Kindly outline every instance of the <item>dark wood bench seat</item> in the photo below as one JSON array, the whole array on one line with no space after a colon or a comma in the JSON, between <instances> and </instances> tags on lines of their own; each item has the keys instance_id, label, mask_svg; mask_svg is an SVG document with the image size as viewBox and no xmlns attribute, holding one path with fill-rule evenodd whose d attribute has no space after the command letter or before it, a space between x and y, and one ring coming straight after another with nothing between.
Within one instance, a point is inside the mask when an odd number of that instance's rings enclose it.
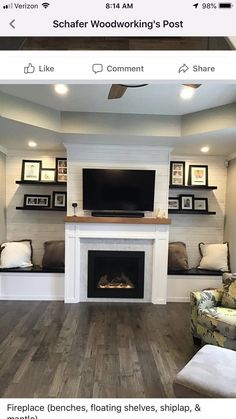
<instances>
[{"instance_id":1,"label":"dark wood bench seat","mask_svg":"<svg viewBox=\"0 0 236 419\"><path fill-rule=\"evenodd\" d=\"M168 275L189 275L210 276L222 276L223 272L214 270L206 270L195 268L189 268L191 269L180 271L170 271L169 270Z\"/></svg>"},{"instance_id":2,"label":"dark wood bench seat","mask_svg":"<svg viewBox=\"0 0 236 419\"><path fill-rule=\"evenodd\" d=\"M38 265L34 265L34 266L26 268L14 268L0 269L0 272L15 273L64 273L66 269L62 268L58 268L46 269Z\"/></svg>"}]
</instances>

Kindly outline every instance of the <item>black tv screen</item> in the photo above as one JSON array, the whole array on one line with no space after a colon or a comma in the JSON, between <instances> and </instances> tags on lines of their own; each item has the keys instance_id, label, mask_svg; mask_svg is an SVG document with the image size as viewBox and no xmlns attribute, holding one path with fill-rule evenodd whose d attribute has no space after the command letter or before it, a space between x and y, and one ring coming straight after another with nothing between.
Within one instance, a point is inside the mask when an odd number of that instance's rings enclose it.
<instances>
[{"instance_id":1,"label":"black tv screen","mask_svg":"<svg viewBox=\"0 0 236 419\"><path fill-rule=\"evenodd\" d=\"M154 201L155 175L155 170L133 170L89 169L83 169L83 209L88 210L107 211L153 211Z\"/></svg>"}]
</instances>

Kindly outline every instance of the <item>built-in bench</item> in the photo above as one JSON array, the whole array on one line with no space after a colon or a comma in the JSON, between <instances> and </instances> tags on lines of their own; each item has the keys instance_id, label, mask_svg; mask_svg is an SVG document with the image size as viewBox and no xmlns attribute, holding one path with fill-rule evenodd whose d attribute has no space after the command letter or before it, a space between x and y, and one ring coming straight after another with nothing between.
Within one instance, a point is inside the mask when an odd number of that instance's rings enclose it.
<instances>
[{"instance_id":1,"label":"built-in bench","mask_svg":"<svg viewBox=\"0 0 236 419\"><path fill-rule=\"evenodd\" d=\"M206 270L195 268L189 268L191 269L180 271L170 271L169 270L168 275L192 275L209 276L222 276L222 272L221 271L211 270Z\"/></svg>"},{"instance_id":2,"label":"built-in bench","mask_svg":"<svg viewBox=\"0 0 236 419\"><path fill-rule=\"evenodd\" d=\"M35 266L27 268L22 268L0 269L0 300L64 300L64 269L45 269L40 266ZM167 301L172 302L189 302L190 291L195 290L200 290L206 288L213 288L222 286L222 272L216 271L201 270L196 268L183 271L168 272L167 295Z\"/></svg>"},{"instance_id":3,"label":"built-in bench","mask_svg":"<svg viewBox=\"0 0 236 419\"><path fill-rule=\"evenodd\" d=\"M44 268L38 265L35 265L31 267L19 268L11 268L1 269L0 267L0 274L1 272L14 273L41 273L45 272L56 273L63 273L65 272L64 268L55 268L47 269L49 268Z\"/></svg>"},{"instance_id":4,"label":"built-in bench","mask_svg":"<svg viewBox=\"0 0 236 419\"><path fill-rule=\"evenodd\" d=\"M222 286L222 272L213 270L204 270L196 268L192 268L182 271L172 271L168 272L167 291L167 301L172 302L188 302L190 297L190 291L197 290L201 290L205 288L217 288Z\"/></svg>"},{"instance_id":5,"label":"built-in bench","mask_svg":"<svg viewBox=\"0 0 236 419\"><path fill-rule=\"evenodd\" d=\"M64 268L46 269L36 265L28 268L20 268L0 269L0 300L64 300Z\"/></svg>"}]
</instances>

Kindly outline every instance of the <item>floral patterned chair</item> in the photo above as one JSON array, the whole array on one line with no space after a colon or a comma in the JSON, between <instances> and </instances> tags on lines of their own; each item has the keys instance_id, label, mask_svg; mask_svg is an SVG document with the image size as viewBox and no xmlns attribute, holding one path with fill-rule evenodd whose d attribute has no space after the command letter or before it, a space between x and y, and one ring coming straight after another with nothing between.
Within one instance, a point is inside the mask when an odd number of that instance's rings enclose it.
<instances>
[{"instance_id":1,"label":"floral patterned chair","mask_svg":"<svg viewBox=\"0 0 236 419\"><path fill-rule=\"evenodd\" d=\"M225 273L223 276L223 287L218 289L207 290L191 292L190 298L191 300L191 327L194 343L198 345L202 343L208 343L230 349L236 350L236 275L234 274Z\"/></svg>"}]
</instances>

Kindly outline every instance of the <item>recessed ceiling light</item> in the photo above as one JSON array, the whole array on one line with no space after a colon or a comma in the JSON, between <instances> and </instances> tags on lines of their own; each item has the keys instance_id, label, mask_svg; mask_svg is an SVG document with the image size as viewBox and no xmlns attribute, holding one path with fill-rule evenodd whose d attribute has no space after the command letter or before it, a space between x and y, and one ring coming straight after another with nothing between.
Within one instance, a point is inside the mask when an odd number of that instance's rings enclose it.
<instances>
[{"instance_id":1,"label":"recessed ceiling light","mask_svg":"<svg viewBox=\"0 0 236 419\"><path fill-rule=\"evenodd\" d=\"M192 98L192 97L195 93L196 88L195 90L193 87L187 86L183 86L181 91L180 93L180 97L183 99L188 99Z\"/></svg>"},{"instance_id":2,"label":"recessed ceiling light","mask_svg":"<svg viewBox=\"0 0 236 419\"><path fill-rule=\"evenodd\" d=\"M28 144L29 147L36 147L37 145L38 144L34 141L29 141Z\"/></svg>"},{"instance_id":3,"label":"recessed ceiling light","mask_svg":"<svg viewBox=\"0 0 236 419\"><path fill-rule=\"evenodd\" d=\"M207 146L205 146L201 148L201 152L206 153L208 152L210 148Z\"/></svg>"},{"instance_id":4,"label":"recessed ceiling light","mask_svg":"<svg viewBox=\"0 0 236 419\"><path fill-rule=\"evenodd\" d=\"M56 93L62 95L64 95L68 93L68 86L64 84L56 84L54 87Z\"/></svg>"}]
</instances>

